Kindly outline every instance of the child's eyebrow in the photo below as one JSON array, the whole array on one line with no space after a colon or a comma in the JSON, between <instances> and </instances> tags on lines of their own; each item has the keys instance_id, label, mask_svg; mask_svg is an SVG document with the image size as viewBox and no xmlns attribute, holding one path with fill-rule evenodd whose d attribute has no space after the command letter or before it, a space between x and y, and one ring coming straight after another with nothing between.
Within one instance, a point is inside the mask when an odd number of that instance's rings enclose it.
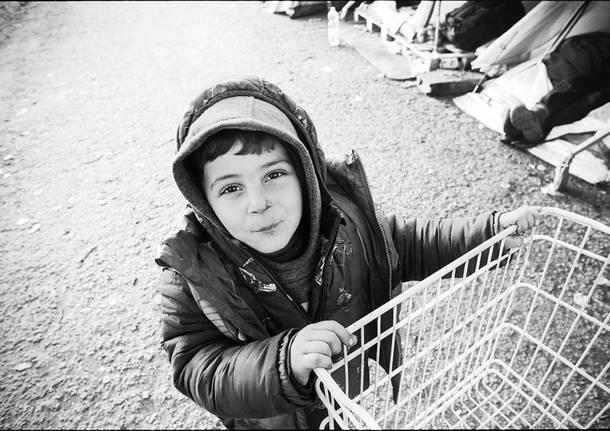
<instances>
[{"instance_id":1,"label":"child's eyebrow","mask_svg":"<svg viewBox=\"0 0 610 431\"><path fill-rule=\"evenodd\" d=\"M209 186L209 190L211 190L213 189L215 184L224 180L225 180L238 177L238 175L236 174L225 174L227 175L223 175L215 179Z\"/></svg>"},{"instance_id":2,"label":"child's eyebrow","mask_svg":"<svg viewBox=\"0 0 610 431\"><path fill-rule=\"evenodd\" d=\"M272 160L262 165L262 168L267 168L276 164L282 163L282 162L290 164L292 163L286 158L282 158L284 157L273 160Z\"/></svg>"}]
</instances>

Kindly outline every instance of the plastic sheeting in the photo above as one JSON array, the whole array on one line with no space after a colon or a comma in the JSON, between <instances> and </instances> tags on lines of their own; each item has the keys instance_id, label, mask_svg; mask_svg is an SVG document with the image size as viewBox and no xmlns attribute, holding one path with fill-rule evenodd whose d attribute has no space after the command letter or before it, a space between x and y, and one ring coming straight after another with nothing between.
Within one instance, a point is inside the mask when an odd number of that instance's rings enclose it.
<instances>
[{"instance_id":1,"label":"plastic sheeting","mask_svg":"<svg viewBox=\"0 0 610 431\"><path fill-rule=\"evenodd\" d=\"M578 2L566 1L542 1L512 27L485 49L472 63L472 67L483 72L487 71L492 65L504 65L511 66L525 61L529 59L539 59L544 55L575 13L584 3L588 3L582 15L567 34L565 38L582 34L600 31L610 33L610 2L604 1Z\"/></svg>"}]
</instances>

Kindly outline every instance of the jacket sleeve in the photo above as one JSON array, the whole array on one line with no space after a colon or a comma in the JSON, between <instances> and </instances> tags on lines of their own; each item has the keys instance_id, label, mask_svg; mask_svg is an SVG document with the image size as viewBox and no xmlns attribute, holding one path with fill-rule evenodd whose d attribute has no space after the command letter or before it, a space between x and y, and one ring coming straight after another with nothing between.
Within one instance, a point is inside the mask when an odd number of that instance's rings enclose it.
<instances>
[{"instance_id":1,"label":"jacket sleeve","mask_svg":"<svg viewBox=\"0 0 610 431\"><path fill-rule=\"evenodd\" d=\"M432 274L490 238L497 233L498 218L496 213L492 212L475 217L431 220L419 219L400 219L395 216L388 217L392 238L399 257L398 271L404 281L420 280ZM468 264L469 273L474 270L476 258ZM462 265L456 271L456 276L460 277L464 276ZM484 255L481 259L486 259L488 255Z\"/></svg>"},{"instance_id":2,"label":"jacket sleeve","mask_svg":"<svg viewBox=\"0 0 610 431\"><path fill-rule=\"evenodd\" d=\"M292 382L289 363L289 346L295 331L287 330L266 339L245 343L238 342L223 335L198 307L184 278L172 270L164 270L160 281L162 315L161 324L162 346L167 353L172 366L173 383L179 391L210 412L220 417L239 418L263 418L291 412L315 402L315 391L299 392Z\"/></svg>"}]
</instances>

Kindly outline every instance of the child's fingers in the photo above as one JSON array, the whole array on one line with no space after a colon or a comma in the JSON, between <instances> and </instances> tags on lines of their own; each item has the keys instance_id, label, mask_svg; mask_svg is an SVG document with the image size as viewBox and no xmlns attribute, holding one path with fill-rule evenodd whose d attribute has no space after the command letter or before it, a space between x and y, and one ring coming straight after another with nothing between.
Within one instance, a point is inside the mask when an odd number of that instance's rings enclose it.
<instances>
[{"instance_id":1,"label":"child's fingers","mask_svg":"<svg viewBox=\"0 0 610 431\"><path fill-rule=\"evenodd\" d=\"M540 223L542 216L542 214L543 208L539 206L533 206L532 209L534 217L534 226L538 226Z\"/></svg>"},{"instance_id":2,"label":"child's fingers","mask_svg":"<svg viewBox=\"0 0 610 431\"><path fill-rule=\"evenodd\" d=\"M518 234L522 234L529 229L530 226L533 225L533 216L529 211L525 213L524 214L524 215L516 221L517 228L516 233Z\"/></svg>"},{"instance_id":3,"label":"child's fingers","mask_svg":"<svg viewBox=\"0 0 610 431\"><path fill-rule=\"evenodd\" d=\"M351 335L342 325L335 321L328 320L326 321L318 322L310 325L311 328L317 330L325 330L330 331L336 335L339 339L341 343L349 347L355 344L356 340L356 337Z\"/></svg>"},{"instance_id":4,"label":"child's fingers","mask_svg":"<svg viewBox=\"0 0 610 431\"><path fill-rule=\"evenodd\" d=\"M538 225L541 215L542 207L527 207L527 206L523 208L521 216L516 220L517 230L517 234L522 234L533 227Z\"/></svg>"},{"instance_id":5,"label":"child's fingers","mask_svg":"<svg viewBox=\"0 0 610 431\"><path fill-rule=\"evenodd\" d=\"M330 345L326 341L312 340L314 341L309 341L303 345L302 349L302 354L306 354L317 353L325 355L329 357L333 356L333 352Z\"/></svg>"},{"instance_id":6,"label":"child's fingers","mask_svg":"<svg viewBox=\"0 0 610 431\"><path fill-rule=\"evenodd\" d=\"M314 342L318 341L323 342L328 345L332 352L332 354L336 354L342 351L342 343L339 337L333 332L329 330L312 329L307 335L307 340L310 342Z\"/></svg>"},{"instance_id":7,"label":"child's fingers","mask_svg":"<svg viewBox=\"0 0 610 431\"><path fill-rule=\"evenodd\" d=\"M303 366L307 369L312 370L316 368L323 368L328 369L332 367L332 361L330 357L319 353L310 353L303 356L302 362Z\"/></svg>"}]
</instances>

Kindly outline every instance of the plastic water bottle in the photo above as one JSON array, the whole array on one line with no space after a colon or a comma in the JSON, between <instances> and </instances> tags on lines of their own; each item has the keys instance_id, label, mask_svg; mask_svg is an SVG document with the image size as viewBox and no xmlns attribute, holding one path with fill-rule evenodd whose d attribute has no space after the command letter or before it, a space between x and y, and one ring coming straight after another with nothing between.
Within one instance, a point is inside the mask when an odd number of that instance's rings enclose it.
<instances>
[{"instance_id":1,"label":"plastic water bottle","mask_svg":"<svg viewBox=\"0 0 610 431\"><path fill-rule=\"evenodd\" d=\"M330 6L327 16L328 22L328 40L330 46L340 46L340 27L339 29L340 21L339 13L338 13L334 6Z\"/></svg>"}]
</instances>

